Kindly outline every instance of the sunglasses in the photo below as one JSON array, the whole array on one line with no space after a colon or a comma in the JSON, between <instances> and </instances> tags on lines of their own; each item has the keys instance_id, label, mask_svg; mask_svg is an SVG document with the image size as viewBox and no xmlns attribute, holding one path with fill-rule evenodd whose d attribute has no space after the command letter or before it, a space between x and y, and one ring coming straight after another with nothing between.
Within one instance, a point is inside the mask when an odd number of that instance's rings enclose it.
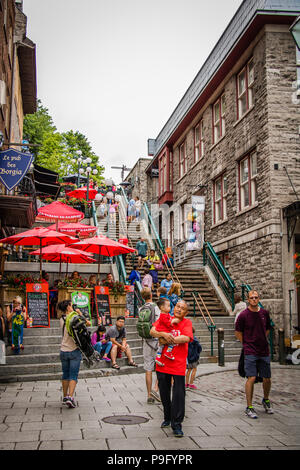
<instances>
[{"instance_id":1,"label":"sunglasses","mask_svg":"<svg viewBox=\"0 0 300 470\"><path fill-rule=\"evenodd\" d=\"M256 296L252 296L254 297L249 297L250 300L256 300L260 297Z\"/></svg>"}]
</instances>

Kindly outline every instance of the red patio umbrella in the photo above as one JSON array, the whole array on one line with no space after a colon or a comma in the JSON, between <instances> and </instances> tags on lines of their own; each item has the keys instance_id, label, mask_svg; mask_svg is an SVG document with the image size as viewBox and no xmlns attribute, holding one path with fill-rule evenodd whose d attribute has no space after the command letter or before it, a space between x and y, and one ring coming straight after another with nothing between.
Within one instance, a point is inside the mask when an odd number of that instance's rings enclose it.
<instances>
[{"instance_id":1,"label":"red patio umbrella","mask_svg":"<svg viewBox=\"0 0 300 470\"><path fill-rule=\"evenodd\" d=\"M91 263L96 262L92 255L79 249L75 249L69 246L58 244L60 245L54 245L48 246L42 249L42 258L54 262L59 262L60 266L59 275L61 274L61 262L67 263L67 272L68 270L68 263ZM29 253L32 255L37 255L41 253L38 249Z\"/></svg>"},{"instance_id":2,"label":"red patio umbrella","mask_svg":"<svg viewBox=\"0 0 300 470\"><path fill-rule=\"evenodd\" d=\"M74 208L63 203L59 201L55 201L48 205L42 207L38 210L38 214L35 221L43 221L41 220L56 222L56 227L59 221L77 222L85 217L83 213Z\"/></svg>"},{"instance_id":3,"label":"red patio umbrella","mask_svg":"<svg viewBox=\"0 0 300 470\"><path fill-rule=\"evenodd\" d=\"M81 249L84 251L97 254L99 256L98 263L98 276L100 271L100 255L112 257L111 256L135 252L135 249L134 249L110 239L102 235L80 241L73 244L72 243L72 247Z\"/></svg>"},{"instance_id":4,"label":"red patio umbrella","mask_svg":"<svg viewBox=\"0 0 300 470\"><path fill-rule=\"evenodd\" d=\"M76 239L68 235L57 232L53 230L50 230L44 227L37 227L27 231L8 237L0 240L0 243L4 243L16 245L18 246L35 245L39 246L40 262L40 277L42 274L42 248L49 245L54 244L72 244Z\"/></svg>"},{"instance_id":5,"label":"red patio umbrella","mask_svg":"<svg viewBox=\"0 0 300 470\"><path fill-rule=\"evenodd\" d=\"M97 227L83 224L79 223L59 223L57 227L57 231L68 234L72 236L75 236L79 231L82 236L84 235L87 236L93 235L97 230ZM54 224L50 226L49 225L48 229L56 229L56 224Z\"/></svg>"},{"instance_id":6,"label":"red patio umbrella","mask_svg":"<svg viewBox=\"0 0 300 470\"><path fill-rule=\"evenodd\" d=\"M67 194L68 197L74 197L80 199L87 199L87 187L81 187L72 191ZM90 187L89 190L89 200L94 200L97 193L97 190L94 189Z\"/></svg>"}]
</instances>

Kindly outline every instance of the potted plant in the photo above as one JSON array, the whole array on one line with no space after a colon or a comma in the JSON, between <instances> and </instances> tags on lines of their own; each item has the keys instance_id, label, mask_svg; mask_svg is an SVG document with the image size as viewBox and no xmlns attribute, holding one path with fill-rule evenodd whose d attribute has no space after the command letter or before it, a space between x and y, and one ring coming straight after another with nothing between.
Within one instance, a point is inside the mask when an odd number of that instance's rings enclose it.
<instances>
[{"instance_id":1,"label":"potted plant","mask_svg":"<svg viewBox=\"0 0 300 470\"><path fill-rule=\"evenodd\" d=\"M19 295L23 297L23 301L25 302L26 288L26 284L35 283L40 283L39 279L35 277L31 274L13 274L9 275L6 275L3 279L2 283L0 287L0 303L3 305L11 302L15 296Z\"/></svg>"},{"instance_id":2,"label":"potted plant","mask_svg":"<svg viewBox=\"0 0 300 470\"><path fill-rule=\"evenodd\" d=\"M83 278L79 276L77 279L67 278L58 282L58 302L62 301L63 300L67 300L71 298L71 292L78 291L76 290L81 290L89 292L89 295L92 291L94 286L90 285L88 281Z\"/></svg>"}]
</instances>

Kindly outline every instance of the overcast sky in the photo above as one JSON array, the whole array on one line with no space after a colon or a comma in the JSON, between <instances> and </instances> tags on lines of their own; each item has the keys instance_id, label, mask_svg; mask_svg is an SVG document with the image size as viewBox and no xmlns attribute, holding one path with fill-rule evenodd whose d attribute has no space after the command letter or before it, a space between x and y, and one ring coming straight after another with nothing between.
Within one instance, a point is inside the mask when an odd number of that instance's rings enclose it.
<instances>
[{"instance_id":1,"label":"overcast sky","mask_svg":"<svg viewBox=\"0 0 300 470\"><path fill-rule=\"evenodd\" d=\"M86 136L94 151L100 158L100 163L105 166L104 177L112 177L117 184L121 181L121 170L111 170L111 166L133 166L139 157L147 157L147 138L156 138L242 2L240 0L41 0L24 0L23 9L27 17L27 36L37 45L37 96L48 109L59 132L77 130Z\"/></svg>"}]
</instances>

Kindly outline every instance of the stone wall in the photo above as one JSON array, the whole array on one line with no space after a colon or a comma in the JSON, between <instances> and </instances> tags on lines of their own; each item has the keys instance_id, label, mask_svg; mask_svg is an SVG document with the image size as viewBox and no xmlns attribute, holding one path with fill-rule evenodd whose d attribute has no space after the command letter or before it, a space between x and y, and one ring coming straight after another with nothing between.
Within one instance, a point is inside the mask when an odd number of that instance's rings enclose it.
<instances>
[{"instance_id":1,"label":"stone wall","mask_svg":"<svg viewBox=\"0 0 300 470\"><path fill-rule=\"evenodd\" d=\"M151 160L150 158L140 158L126 177L126 181L133 183L133 187L131 190L131 194L132 198L139 197L143 203L147 201L147 179L145 171Z\"/></svg>"},{"instance_id":2,"label":"stone wall","mask_svg":"<svg viewBox=\"0 0 300 470\"><path fill-rule=\"evenodd\" d=\"M192 194L198 184L206 186L206 191L202 189L201 194L206 196L205 227L205 239L211 242L218 254L227 250L229 257L229 271L238 288L244 282L258 289L263 300L263 304L273 312L277 325L284 326L283 314L287 317L289 307L287 301L291 278L287 274L283 282L283 269L288 273L291 266L292 250L287 255L288 267L284 268L282 244L286 242L286 223L282 218L282 209L297 199L284 168L286 167L296 190L300 195L300 144L299 137L300 115L300 105L295 98L296 66L296 54L295 45L287 27L278 25L267 25L243 54L237 64L201 110L173 147L174 163L174 202L190 203ZM242 211L239 210L238 171L239 161L254 149L257 154L258 178L257 201L253 206ZM255 71L254 94L254 106L237 122L236 76L252 56ZM228 184L227 207L227 219L214 225L213 220L213 181L226 170ZM225 92L226 112L226 134L217 144L213 144L212 105L221 94ZM204 140L205 150L204 157L194 165L194 127L201 119L204 121ZM186 175L179 179L179 148L184 139L186 142L188 171Z\"/></svg>"},{"instance_id":3,"label":"stone wall","mask_svg":"<svg viewBox=\"0 0 300 470\"><path fill-rule=\"evenodd\" d=\"M6 141L9 141L10 133L10 111L11 107L12 85L13 52L13 36L15 24L15 14L14 1L12 0L5 2L1 0L0 11L0 81L4 82L6 87L5 100L5 104L0 104L0 130L3 134Z\"/></svg>"}]
</instances>

